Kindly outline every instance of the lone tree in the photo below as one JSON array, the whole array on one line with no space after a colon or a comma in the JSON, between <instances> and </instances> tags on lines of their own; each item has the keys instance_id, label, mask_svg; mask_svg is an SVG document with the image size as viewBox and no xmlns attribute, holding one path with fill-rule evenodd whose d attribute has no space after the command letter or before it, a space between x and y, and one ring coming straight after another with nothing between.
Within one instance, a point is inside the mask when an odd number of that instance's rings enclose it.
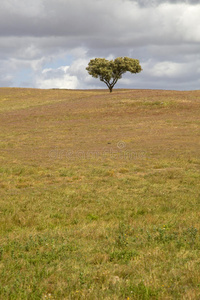
<instances>
[{"instance_id":1,"label":"lone tree","mask_svg":"<svg viewBox=\"0 0 200 300\"><path fill-rule=\"evenodd\" d=\"M95 78L98 78L106 84L111 92L114 86L117 82L118 80L122 78L122 75L128 71L131 73L138 73L142 71L142 69L140 65L139 60L126 57L119 57L117 58L109 61L104 58L99 58L91 59L86 69L90 75Z\"/></svg>"}]
</instances>

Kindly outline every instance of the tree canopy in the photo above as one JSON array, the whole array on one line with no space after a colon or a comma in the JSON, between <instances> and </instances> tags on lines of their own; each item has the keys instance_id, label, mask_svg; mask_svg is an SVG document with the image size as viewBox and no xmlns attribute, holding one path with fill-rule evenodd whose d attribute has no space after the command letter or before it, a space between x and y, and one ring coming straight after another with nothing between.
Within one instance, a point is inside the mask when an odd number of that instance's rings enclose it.
<instances>
[{"instance_id":1,"label":"tree canopy","mask_svg":"<svg viewBox=\"0 0 200 300\"><path fill-rule=\"evenodd\" d=\"M106 84L111 92L114 86L117 82L118 80L122 78L122 75L128 71L128 72L133 73L138 73L142 71L139 60L127 57L119 57L117 58L109 61L104 58L99 58L91 59L86 69L91 76L95 78L98 78Z\"/></svg>"}]
</instances>

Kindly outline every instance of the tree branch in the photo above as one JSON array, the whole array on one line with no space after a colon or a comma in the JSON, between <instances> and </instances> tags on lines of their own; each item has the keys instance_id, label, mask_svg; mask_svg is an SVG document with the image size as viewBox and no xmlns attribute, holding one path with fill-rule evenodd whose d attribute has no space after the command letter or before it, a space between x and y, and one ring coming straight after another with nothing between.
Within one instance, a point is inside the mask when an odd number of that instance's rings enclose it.
<instances>
[{"instance_id":1,"label":"tree branch","mask_svg":"<svg viewBox=\"0 0 200 300\"><path fill-rule=\"evenodd\" d=\"M111 84L111 85L113 88L116 83L117 83L118 79L119 78L115 78L115 80L114 78Z\"/></svg>"},{"instance_id":2,"label":"tree branch","mask_svg":"<svg viewBox=\"0 0 200 300\"><path fill-rule=\"evenodd\" d=\"M110 83L103 79L102 81L107 85L110 90L110 85L111 87Z\"/></svg>"}]
</instances>

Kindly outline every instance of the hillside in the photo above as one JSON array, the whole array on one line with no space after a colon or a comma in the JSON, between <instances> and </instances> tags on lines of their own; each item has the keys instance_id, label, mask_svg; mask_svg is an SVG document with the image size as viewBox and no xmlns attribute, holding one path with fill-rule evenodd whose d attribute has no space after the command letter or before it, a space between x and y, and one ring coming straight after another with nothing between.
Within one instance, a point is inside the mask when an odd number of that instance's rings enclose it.
<instances>
[{"instance_id":1,"label":"hillside","mask_svg":"<svg viewBox=\"0 0 200 300\"><path fill-rule=\"evenodd\" d=\"M40 90L34 89L0 88L0 231L0 299L200 299L199 283L200 271L199 267L200 231L199 219L200 215L200 91L128 90L115 89L111 95L107 90Z\"/></svg>"}]
</instances>

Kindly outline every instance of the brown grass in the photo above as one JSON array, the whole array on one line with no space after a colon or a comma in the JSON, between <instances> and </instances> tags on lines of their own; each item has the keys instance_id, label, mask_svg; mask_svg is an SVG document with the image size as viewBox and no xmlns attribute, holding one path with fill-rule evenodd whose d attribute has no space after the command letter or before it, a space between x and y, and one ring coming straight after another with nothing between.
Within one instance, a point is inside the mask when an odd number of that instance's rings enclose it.
<instances>
[{"instance_id":1,"label":"brown grass","mask_svg":"<svg viewBox=\"0 0 200 300\"><path fill-rule=\"evenodd\" d=\"M0 176L0 277L2 281L0 288L0 299L199 299L199 260L200 238L199 234L200 174L200 91L128 90L114 90L112 94L105 90L44 90L9 88L0 88Z\"/></svg>"}]
</instances>

